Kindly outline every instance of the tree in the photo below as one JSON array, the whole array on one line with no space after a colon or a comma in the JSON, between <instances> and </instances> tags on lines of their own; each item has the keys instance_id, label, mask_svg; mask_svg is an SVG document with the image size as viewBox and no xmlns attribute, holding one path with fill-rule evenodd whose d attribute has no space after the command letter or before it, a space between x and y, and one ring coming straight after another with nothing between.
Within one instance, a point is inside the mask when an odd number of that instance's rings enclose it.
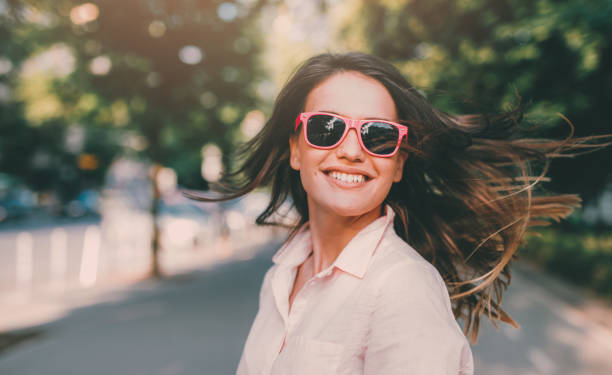
<instances>
[{"instance_id":1,"label":"tree","mask_svg":"<svg viewBox=\"0 0 612 375\"><path fill-rule=\"evenodd\" d=\"M98 0L85 3L73 0L10 1L13 13L20 21L11 43L28 45L29 61L35 61L45 54L53 54L51 60L61 62L54 73L36 71L28 75L24 66L16 90L23 106L24 116L30 126L46 127L52 123L80 124L88 129L106 129L108 134L117 134L119 144L130 146L134 137L142 141L135 149L153 163L151 178L153 198L150 210L154 220L152 244L153 259L152 274L160 277L161 271L158 263L159 231L156 219L160 196L156 176L163 166L176 169L179 183L192 188L206 188L200 174L201 150L206 143L215 143L223 150L228 151L242 117L257 102L251 86L261 73L257 63L258 41L250 22L262 4L237 3L220 1L162 0L142 0L134 1Z\"/></svg>"},{"instance_id":2,"label":"tree","mask_svg":"<svg viewBox=\"0 0 612 375\"><path fill-rule=\"evenodd\" d=\"M517 92L528 105L526 119L534 123L545 124L543 136L561 138L569 134L569 126L553 126L565 121L556 114L561 112L575 125L577 137L608 133L611 127L607 107L612 101L610 87L612 72L612 3L605 0L574 1L528 0L460 1L438 0L423 1L399 0L377 2L360 0L356 11L342 33L349 47L365 49L396 64L416 86L425 90L436 105L445 110L458 113L489 112L502 110L516 100ZM612 174L606 161L612 159L612 147L574 159L557 160L552 163L549 175L553 178L550 187L555 191L580 194L586 202L598 196L612 181Z\"/></svg>"}]
</instances>

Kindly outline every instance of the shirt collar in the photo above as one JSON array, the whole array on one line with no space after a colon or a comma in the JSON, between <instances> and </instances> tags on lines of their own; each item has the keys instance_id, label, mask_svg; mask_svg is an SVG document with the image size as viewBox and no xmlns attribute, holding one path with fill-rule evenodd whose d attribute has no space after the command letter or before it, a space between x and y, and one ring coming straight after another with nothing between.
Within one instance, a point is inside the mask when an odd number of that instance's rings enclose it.
<instances>
[{"instance_id":1,"label":"shirt collar","mask_svg":"<svg viewBox=\"0 0 612 375\"><path fill-rule=\"evenodd\" d=\"M338 256L329 269L333 269L334 266L359 278L364 276L371 258L375 251L385 231L393 222L395 214L390 206L386 204L385 208L386 212L385 216L379 217L355 235ZM272 259L274 263L291 268L296 267L303 263L312 250L312 243L308 223L305 223L292 238L279 249Z\"/></svg>"}]
</instances>

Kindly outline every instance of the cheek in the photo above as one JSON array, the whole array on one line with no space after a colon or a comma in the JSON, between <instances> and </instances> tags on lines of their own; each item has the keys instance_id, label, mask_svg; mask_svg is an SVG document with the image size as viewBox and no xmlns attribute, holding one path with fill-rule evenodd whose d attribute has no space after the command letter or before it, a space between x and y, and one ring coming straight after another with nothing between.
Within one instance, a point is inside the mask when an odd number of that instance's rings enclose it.
<instances>
[{"instance_id":1,"label":"cheek","mask_svg":"<svg viewBox=\"0 0 612 375\"><path fill-rule=\"evenodd\" d=\"M385 182L384 185L389 185L390 187L393 183L398 182L402 179L403 173L403 163L401 159L395 159L391 160L385 160L381 161L378 165L378 169L381 176Z\"/></svg>"},{"instance_id":2,"label":"cheek","mask_svg":"<svg viewBox=\"0 0 612 375\"><path fill-rule=\"evenodd\" d=\"M309 193L309 189L313 188L314 180L322 173L318 170L325 156L325 151L313 149L307 146L300 145L297 155L299 167L300 177L305 190Z\"/></svg>"}]
</instances>

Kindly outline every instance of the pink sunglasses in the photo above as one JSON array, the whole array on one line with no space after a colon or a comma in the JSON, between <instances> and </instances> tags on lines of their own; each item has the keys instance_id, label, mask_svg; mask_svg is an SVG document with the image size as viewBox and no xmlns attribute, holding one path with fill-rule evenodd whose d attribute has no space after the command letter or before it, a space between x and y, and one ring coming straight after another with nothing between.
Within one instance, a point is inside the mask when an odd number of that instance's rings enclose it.
<instances>
[{"instance_id":1,"label":"pink sunglasses","mask_svg":"<svg viewBox=\"0 0 612 375\"><path fill-rule=\"evenodd\" d=\"M304 137L308 145L314 148L321 149L330 149L335 147L343 141L351 128L355 128L358 135L359 142L364 150L371 155L379 157L392 157L398 150L403 137L407 139L408 129L406 126L385 120L355 120L338 115L324 112L304 112L299 114L296 120L294 131L297 131L299 125L303 123Z\"/></svg>"}]
</instances>

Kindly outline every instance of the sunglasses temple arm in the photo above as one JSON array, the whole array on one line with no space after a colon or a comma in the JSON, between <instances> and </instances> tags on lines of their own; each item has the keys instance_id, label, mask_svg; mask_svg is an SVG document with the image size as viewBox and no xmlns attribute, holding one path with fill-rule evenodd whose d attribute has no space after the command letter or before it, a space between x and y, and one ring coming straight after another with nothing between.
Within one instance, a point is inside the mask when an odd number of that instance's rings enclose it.
<instances>
[{"instance_id":1,"label":"sunglasses temple arm","mask_svg":"<svg viewBox=\"0 0 612 375\"><path fill-rule=\"evenodd\" d=\"M294 132L297 131L298 128L302 120L301 117L302 117L300 113L296 119L294 130Z\"/></svg>"}]
</instances>

